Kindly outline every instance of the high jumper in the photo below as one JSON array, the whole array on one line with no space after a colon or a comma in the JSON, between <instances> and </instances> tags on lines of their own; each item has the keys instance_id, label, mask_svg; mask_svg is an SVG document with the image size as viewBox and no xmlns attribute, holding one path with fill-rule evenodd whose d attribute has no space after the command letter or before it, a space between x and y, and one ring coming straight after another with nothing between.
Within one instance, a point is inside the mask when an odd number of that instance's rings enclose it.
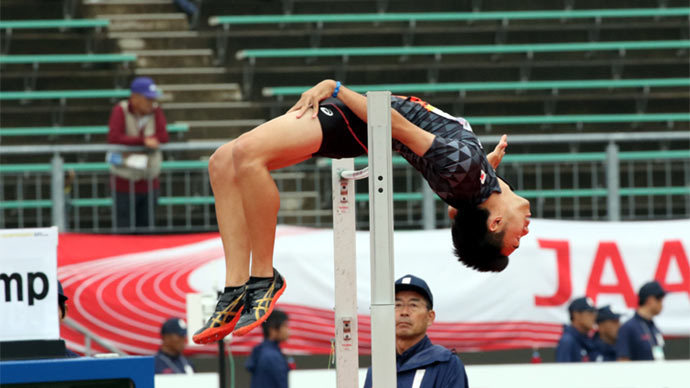
<instances>
[{"instance_id":1,"label":"high jumper","mask_svg":"<svg viewBox=\"0 0 690 388\"><path fill-rule=\"evenodd\" d=\"M211 317L193 338L196 343L207 343L219 340L231 333L242 336L261 324L270 314L286 286L285 280L273 267L273 252L280 199L278 189L269 171L294 165L316 156L335 158L347 158L367 154L367 98L332 80L324 80L302 94L298 102L285 114L263 124L220 147L209 160L209 173L215 200L216 214L224 250L226 266L225 288ZM530 214L529 202L516 194L508 184L496 175L495 171L505 154L507 139L505 134L491 153L485 154L480 142L465 119L452 116L415 97L393 96L391 100L391 127L394 149L422 174L434 192L449 205L448 212L453 221L451 231L455 254L466 265L479 271L501 271L508 265L508 257L519 245L521 237L527 234Z\"/></svg>"}]
</instances>

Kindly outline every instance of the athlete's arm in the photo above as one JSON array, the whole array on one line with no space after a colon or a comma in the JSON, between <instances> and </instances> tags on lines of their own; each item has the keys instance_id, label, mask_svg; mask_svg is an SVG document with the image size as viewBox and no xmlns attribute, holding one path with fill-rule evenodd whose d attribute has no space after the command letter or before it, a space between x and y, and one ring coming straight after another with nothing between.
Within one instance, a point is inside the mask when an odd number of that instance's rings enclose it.
<instances>
[{"instance_id":1,"label":"athlete's arm","mask_svg":"<svg viewBox=\"0 0 690 388\"><path fill-rule=\"evenodd\" d=\"M396 111L392 109L391 124L393 137L400 141L413 151L416 155L423 156L431 145L435 136L411 123ZM319 102L331 96L336 86L336 82L332 80L324 80L309 90L304 92L299 100L288 112L298 111L297 118L301 117L308 109L312 109L312 118L316 117L318 113L318 106ZM366 97L347 88L341 85L337 98L341 100L352 112L365 122L367 121L367 108Z\"/></svg>"}]
</instances>

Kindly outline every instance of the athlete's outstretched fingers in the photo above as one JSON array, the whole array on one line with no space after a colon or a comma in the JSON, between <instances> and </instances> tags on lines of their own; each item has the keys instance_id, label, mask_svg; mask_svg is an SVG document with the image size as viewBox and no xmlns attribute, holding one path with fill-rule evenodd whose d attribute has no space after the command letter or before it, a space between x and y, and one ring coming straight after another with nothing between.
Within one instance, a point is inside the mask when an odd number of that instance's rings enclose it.
<instances>
[{"instance_id":1,"label":"athlete's outstretched fingers","mask_svg":"<svg viewBox=\"0 0 690 388\"><path fill-rule=\"evenodd\" d=\"M487 159L495 170L499 165L505 155L507 146L508 145L507 140L507 135L504 134L501 138L499 142L491 153L487 155Z\"/></svg>"}]
</instances>

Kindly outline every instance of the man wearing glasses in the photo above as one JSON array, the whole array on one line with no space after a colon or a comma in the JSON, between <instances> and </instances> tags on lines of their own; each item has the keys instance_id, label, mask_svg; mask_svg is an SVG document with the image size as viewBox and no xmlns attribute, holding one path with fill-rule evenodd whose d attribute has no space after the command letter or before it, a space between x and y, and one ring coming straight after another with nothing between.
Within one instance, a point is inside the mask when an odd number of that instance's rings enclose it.
<instances>
[{"instance_id":1,"label":"man wearing glasses","mask_svg":"<svg viewBox=\"0 0 690 388\"><path fill-rule=\"evenodd\" d=\"M449 350L439 345L433 345L426 334L428 328L435 319L435 312L433 308L433 296L426 282L418 277L411 275L406 275L395 282L395 313L397 388L467 388L468 384L464 366L458 357ZM367 375L364 388L371 388L372 380L372 368L368 368Z\"/></svg>"}]
</instances>

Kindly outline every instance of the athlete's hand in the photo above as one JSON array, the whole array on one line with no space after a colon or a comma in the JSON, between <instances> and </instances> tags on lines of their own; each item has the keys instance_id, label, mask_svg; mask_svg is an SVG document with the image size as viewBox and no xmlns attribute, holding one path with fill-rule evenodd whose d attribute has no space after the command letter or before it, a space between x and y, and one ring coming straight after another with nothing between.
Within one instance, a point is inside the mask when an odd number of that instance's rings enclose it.
<instances>
[{"instance_id":1,"label":"athlete's hand","mask_svg":"<svg viewBox=\"0 0 690 388\"><path fill-rule=\"evenodd\" d=\"M455 220L455 218L457 214L457 209L449 205L448 208L448 215L451 220Z\"/></svg>"},{"instance_id":2,"label":"athlete's hand","mask_svg":"<svg viewBox=\"0 0 690 388\"><path fill-rule=\"evenodd\" d=\"M506 153L506 149L508 145L507 140L507 135L504 134L501 138L499 142L493 151L487 155L487 159L494 169L497 169L499 165Z\"/></svg>"},{"instance_id":3,"label":"athlete's hand","mask_svg":"<svg viewBox=\"0 0 690 388\"><path fill-rule=\"evenodd\" d=\"M336 82L332 80L325 80L303 93L297 103L288 110L288 113L295 111L298 112L296 116L298 118L302 117L305 112L309 109L312 109L312 118L317 117L319 103L333 94L335 88Z\"/></svg>"}]
</instances>

